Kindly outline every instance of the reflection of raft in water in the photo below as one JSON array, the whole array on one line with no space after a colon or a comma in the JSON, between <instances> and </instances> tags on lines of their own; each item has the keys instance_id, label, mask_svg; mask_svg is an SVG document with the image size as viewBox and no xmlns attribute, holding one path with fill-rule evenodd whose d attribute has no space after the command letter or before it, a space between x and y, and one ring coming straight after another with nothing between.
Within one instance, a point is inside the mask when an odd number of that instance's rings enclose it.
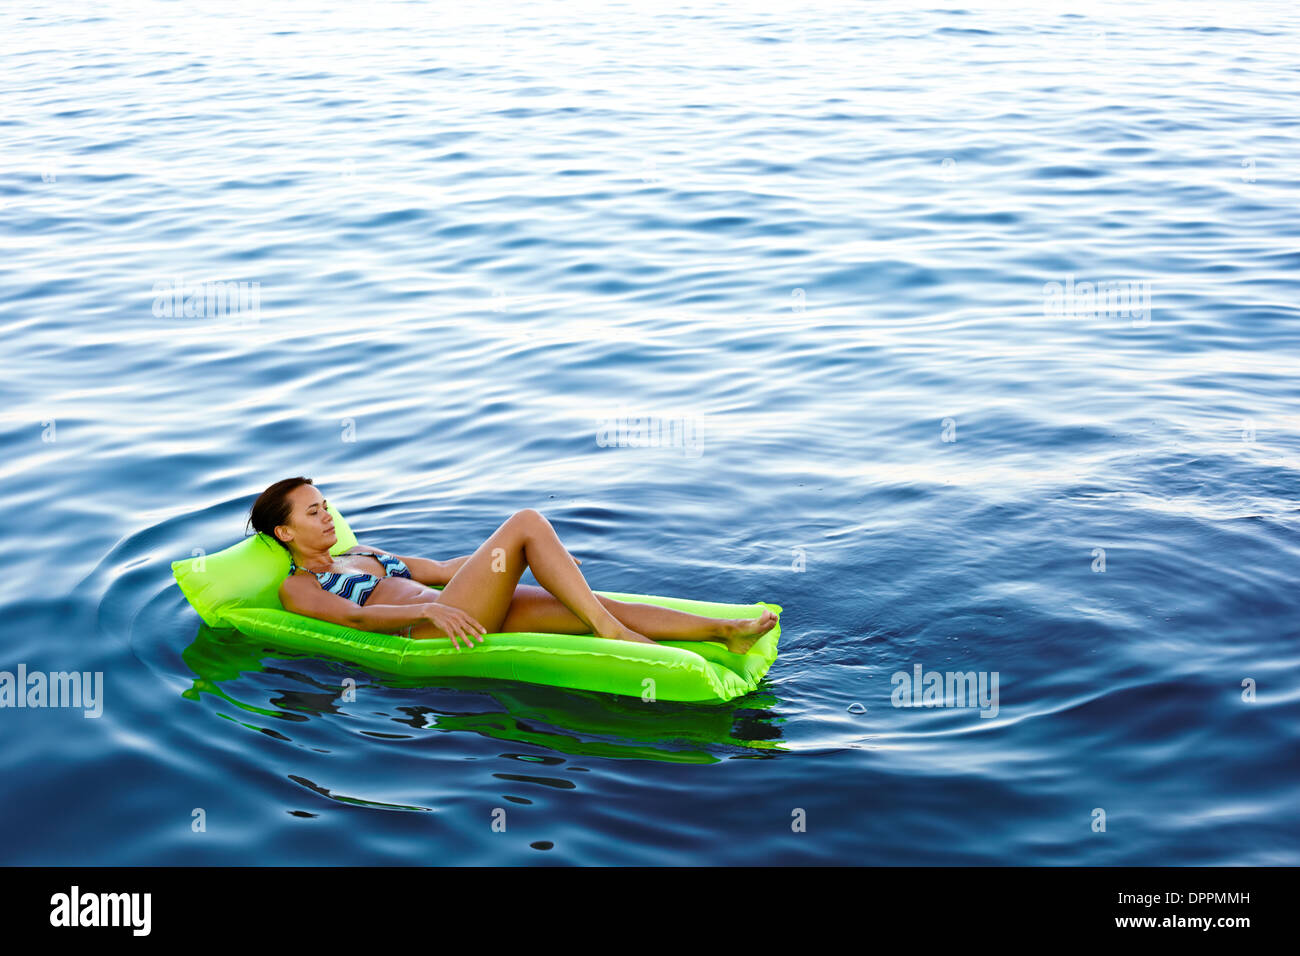
<instances>
[{"instance_id":1,"label":"reflection of raft in water","mask_svg":"<svg viewBox=\"0 0 1300 956\"><path fill-rule=\"evenodd\" d=\"M733 654L723 644L707 641L666 641L654 644L615 641L588 635L536 633L491 633L468 649L453 648L450 638L415 640L406 637L360 630L286 611L279 600L278 590L289 569L289 554L259 533L220 552L174 562L171 568L186 598L210 627L235 629L287 649L340 659L379 671L411 677L486 677L621 694L655 700L723 702L753 691L777 656L780 621L744 654ZM782 607L762 602L746 605L596 590L612 599L652 604L714 617L738 618L759 616L766 607L780 615ZM338 539L331 553L349 550L357 541L339 514L331 507Z\"/></svg>"}]
</instances>

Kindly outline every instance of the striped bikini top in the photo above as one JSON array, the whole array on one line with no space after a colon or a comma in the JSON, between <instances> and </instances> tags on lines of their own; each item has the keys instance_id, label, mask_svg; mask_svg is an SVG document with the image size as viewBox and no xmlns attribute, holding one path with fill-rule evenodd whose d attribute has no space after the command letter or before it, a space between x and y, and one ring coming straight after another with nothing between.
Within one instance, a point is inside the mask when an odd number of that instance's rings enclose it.
<instances>
[{"instance_id":1,"label":"striped bikini top","mask_svg":"<svg viewBox=\"0 0 1300 956\"><path fill-rule=\"evenodd\" d=\"M370 574L358 571L345 573L333 572L312 572L317 578L323 590L353 601L359 605L364 605L377 585L380 579ZM392 576L411 578L410 570L399 557L373 552L350 552L344 553L374 556L383 565L386 571L385 577ZM290 576L297 572L296 565L291 557Z\"/></svg>"}]
</instances>

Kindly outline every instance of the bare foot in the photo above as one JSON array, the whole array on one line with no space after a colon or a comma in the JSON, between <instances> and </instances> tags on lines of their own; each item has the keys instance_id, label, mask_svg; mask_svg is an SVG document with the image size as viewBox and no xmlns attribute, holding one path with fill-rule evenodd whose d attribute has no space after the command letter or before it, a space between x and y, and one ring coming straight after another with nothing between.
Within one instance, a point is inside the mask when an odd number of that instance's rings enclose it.
<instances>
[{"instance_id":1,"label":"bare foot","mask_svg":"<svg viewBox=\"0 0 1300 956\"><path fill-rule=\"evenodd\" d=\"M724 622L722 639L732 653L745 654L761 636L773 628L778 622L777 614L769 609L765 609L762 615L756 618L728 620Z\"/></svg>"}]
</instances>

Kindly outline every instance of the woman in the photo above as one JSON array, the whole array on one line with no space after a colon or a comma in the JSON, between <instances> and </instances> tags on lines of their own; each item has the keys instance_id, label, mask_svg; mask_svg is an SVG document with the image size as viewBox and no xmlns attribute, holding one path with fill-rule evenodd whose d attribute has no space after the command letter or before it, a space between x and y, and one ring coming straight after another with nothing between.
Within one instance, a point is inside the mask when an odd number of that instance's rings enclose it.
<instances>
[{"instance_id":1,"label":"woman","mask_svg":"<svg viewBox=\"0 0 1300 956\"><path fill-rule=\"evenodd\" d=\"M294 477L274 483L259 496L250 510L250 525L282 545L291 557L290 573L280 587L281 602L289 611L364 630L404 634L414 639L449 637L457 649L488 633L529 632L594 635L609 639L656 644L650 637L672 640L709 640L724 643L732 652L743 653L778 621L770 609L752 620L711 618L647 604L624 602L595 595L578 569L579 562L565 550L548 520L533 508L518 511L505 521L473 554L445 561L400 556L360 543L339 556L328 553L338 539L324 498L308 477ZM525 568L531 568L541 587L517 584ZM445 585L440 592L428 585Z\"/></svg>"}]
</instances>

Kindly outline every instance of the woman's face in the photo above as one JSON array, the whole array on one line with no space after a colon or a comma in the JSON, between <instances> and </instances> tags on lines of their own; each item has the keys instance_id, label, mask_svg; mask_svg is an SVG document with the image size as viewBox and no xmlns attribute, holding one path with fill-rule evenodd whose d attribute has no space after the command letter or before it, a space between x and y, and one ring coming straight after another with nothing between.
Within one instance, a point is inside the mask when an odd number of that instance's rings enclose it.
<instances>
[{"instance_id":1,"label":"woman's face","mask_svg":"<svg viewBox=\"0 0 1300 956\"><path fill-rule=\"evenodd\" d=\"M277 526L276 532L282 541L305 551L326 550L338 541L333 520L326 506L326 500L316 486L303 484L294 489L287 497L291 507L290 513L285 523Z\"/></svg>"}]
</instances>

